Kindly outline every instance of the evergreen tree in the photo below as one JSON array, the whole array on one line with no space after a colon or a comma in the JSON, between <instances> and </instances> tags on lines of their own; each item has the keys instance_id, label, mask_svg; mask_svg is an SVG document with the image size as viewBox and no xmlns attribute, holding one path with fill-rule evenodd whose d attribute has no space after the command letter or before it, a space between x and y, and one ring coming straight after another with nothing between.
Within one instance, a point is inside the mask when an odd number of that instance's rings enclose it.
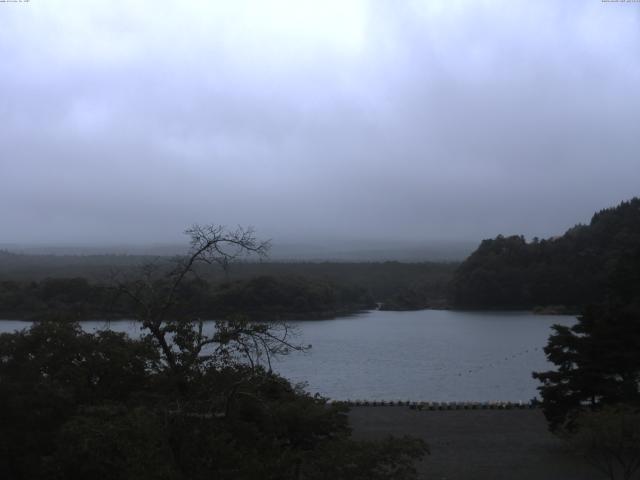
<instances>
[{"instance_id":1,"label":"evergreen tree","mask_svg":"<svg viewBox=\"0 0 640 480\"><path fill-rule=\"evenodd\" d=\"M528 242L521 236L499 236L492 240L484 240L477 249L458 267L452 282L452 301L457 307L474 308L527 308L563 305L578 311L591 303L604 302L610 292L612 277L619 276L617 290L640 291L640 272L631 268L640 253L640 198L634 198L613 208L602 210L594 215L589 225L578 225L570 229L563 236Z\"/></svg>"},{"instance_id":2,"label":"evergreen tree","mask_svg":"<svg viewBox=\"0 0 640 480\"><path fill-rule=\"evenodd\" d=\"M543 382L539 389L543 398L542 407L552 430L562 427L572 428L575 420L583 411L597 409L606 405L621 404L635 404L640 406L640 394L638 390L640 379L640 316L635 309L618 306L589 306L573 327L556 325L545 351L549 360L557 366L557 370L533 373L533 377Z\"/></svg>"}]
</instances>

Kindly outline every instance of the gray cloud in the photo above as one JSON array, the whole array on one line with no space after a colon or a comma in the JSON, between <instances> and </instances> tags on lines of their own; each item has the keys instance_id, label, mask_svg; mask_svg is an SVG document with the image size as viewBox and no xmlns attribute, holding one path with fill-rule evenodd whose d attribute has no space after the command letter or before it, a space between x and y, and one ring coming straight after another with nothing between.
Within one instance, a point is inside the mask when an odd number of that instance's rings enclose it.
<instances>
[{"instance_id":1,"label":"gray cloud","mask_svg":"<svg viewBox=\"0 0 640 480\"><path fill-rule=\"evenodd\" d=\"M639 194L640 5L580 1L307 2L296 0L217 2L75 2L69 0L1 5L0 12L0 209L3 242L110 242L175 241L184 227L196 221L251 225L276 239L332 237L390 240L477 239L508 233L545 236L557 234L578 221L587 221L593 211Z\"/></svg>"}]
</instances>

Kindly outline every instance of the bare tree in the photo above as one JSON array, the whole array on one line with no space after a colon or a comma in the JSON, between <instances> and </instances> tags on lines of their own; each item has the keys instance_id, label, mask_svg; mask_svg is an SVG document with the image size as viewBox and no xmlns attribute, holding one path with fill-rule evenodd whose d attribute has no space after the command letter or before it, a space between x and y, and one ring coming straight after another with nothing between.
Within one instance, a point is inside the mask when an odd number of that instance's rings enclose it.
<instances>
[{"instance_id":1,"label":"bare tree","mask_svg":"<svg viewBox=\"0 0 640 480\"><path fill-rule=\"evenodd\" d=\"M219 266L227 273L231 264L238 260L252 255L262 258L266 257L271 242L258 240L252 228L229 230L219 225L194 225L184 232L190 237L190 248L187 255L175 258L170 264L158 261L143 265L134 279L116 278L117 291L131 299L136 307L136 318L153 341L157 343L168 368L173 372L184 373L197 370L216 362L227 364L241 357L253 368L263 363L271 370L272 356L305 349L291 341L292 332L285 323L253 323L240 316L224 319L216 319L213 333L205 334L203 319L186 316L179 304L180 291L187 280L197 276L197 265L202 264Z\"/></svg>"}]
</instances>

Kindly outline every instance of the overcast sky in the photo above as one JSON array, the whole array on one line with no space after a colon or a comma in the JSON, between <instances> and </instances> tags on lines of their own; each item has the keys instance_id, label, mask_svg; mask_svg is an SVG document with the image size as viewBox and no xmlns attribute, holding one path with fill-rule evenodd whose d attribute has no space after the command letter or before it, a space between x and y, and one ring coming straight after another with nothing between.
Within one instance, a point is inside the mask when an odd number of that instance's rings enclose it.
<instances>
[{"instance_id":1,"label":"overcast sky","mask_svg":"<svg viewBox=\"0 0 640 480\"><path fill-rule=\"evenodd\" d=\"M439 239L478 240L499 234L556 235L600 209L640 194L640 4L593 0L417 1L279 0L271 1L33 0L27 3L0 3L0 243L111 243L180 241L183 229L194 222L253 225L261 235L280 241L332 238L416 241Z\"/></svg>"}]
</instances>

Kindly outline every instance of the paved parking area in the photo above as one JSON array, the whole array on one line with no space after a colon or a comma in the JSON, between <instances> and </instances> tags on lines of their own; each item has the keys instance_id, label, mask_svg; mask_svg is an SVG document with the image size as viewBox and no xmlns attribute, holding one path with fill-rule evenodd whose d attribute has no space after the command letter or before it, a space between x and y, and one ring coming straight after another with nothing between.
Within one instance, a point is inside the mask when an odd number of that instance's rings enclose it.
<instances>
[{"instance_id":1,"label":"paved parking area","mask_svg":"<svg viewBox=\"0 0 640 480\"><path fill-rule=\"evenodd\" d=\"M430 445L431 453L417 466L422 478L436 480L599 480L607 478L582 459L569 452L561 441L548 432L542 412L538 409L512 410L445 410L441 411L413 410L406 406L353 407L349 414L355 438L368 439L380 438L391 434L396 436L409 435L421 437Z\"/></svg>"}]
</instances>

